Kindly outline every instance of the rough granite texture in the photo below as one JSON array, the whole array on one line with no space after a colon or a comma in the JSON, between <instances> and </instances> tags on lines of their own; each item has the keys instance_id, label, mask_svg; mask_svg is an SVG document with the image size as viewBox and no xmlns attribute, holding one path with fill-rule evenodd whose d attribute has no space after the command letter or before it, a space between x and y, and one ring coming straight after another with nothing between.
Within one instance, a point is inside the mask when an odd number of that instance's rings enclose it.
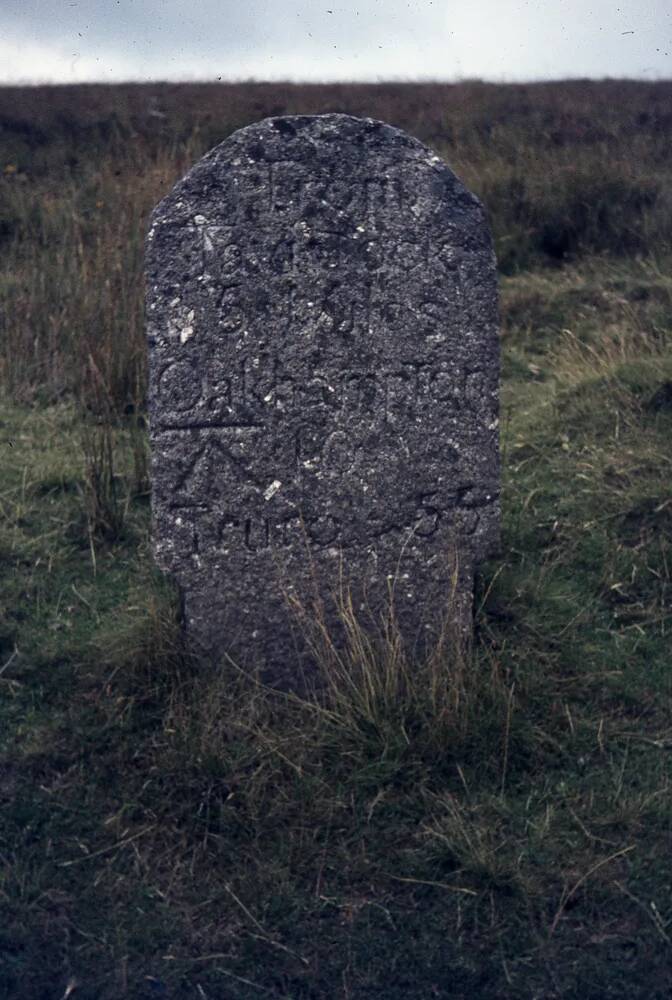
<instances>
[{"instance_id":1,"label":"rough granite texture","mask_svg":"<svg viewBox=\"0 0 672 1000\"><path fill-rule=\"evenodd\" d=\"M282 595L283 588L303 600L318 592L338 643L342 638L329 595L342 574L364 623L375 621L386 606L392 577L396 615L410 652L423 656L447 613L453 551L457 550L461 574L456 604L448 614L469 632L475 567L499 545L500 493L498 434L499 351L496 265L489 228L481 205L433 151L398 129L374 120L331 114L267 119L238 131L199 161L152 213L146 248L154 551L158 565L179 583L186 633L193 647L212 659L227 653L245 669L260 665L262 679L280 688L302 690L301 671L311 678L313 661Z\"/></svg>"}]
</instances>

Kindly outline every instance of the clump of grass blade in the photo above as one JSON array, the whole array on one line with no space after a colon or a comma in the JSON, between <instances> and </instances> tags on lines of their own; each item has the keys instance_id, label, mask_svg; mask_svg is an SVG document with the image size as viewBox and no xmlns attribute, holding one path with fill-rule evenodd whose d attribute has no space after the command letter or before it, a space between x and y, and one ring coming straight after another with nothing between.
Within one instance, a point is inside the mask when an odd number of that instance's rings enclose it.
<instances>
[{"instance_id":1,"label":"clump of grass blade","mask_svg":"<svg viewBox=\"0 0 672 1000\"><path fill-rule=\"evenodd\" d=\"M485 727L486 741L510 719L511 697L502 680L496 659L491 662L489 673L475 654L471 640L471 605L467 608L461 586L459 559L455 551L451 558L451 580L442 620L433 644L418 658L413 657L400 628L395 608L396 577L388 583L388 600L375 617L368 608L373 627L356 611L351 584L345 583L341 563L338 586L332 593L341 634L338 638L327 622L323 601L317 593L310 602L300 599L294 589L284 594L315 660L321 685L313 684L309 701L294 693L288 697L319 717L328 733L360 744L371 741L383 754L417 752L441 759L449 751L484 743L475 730L480 727L484 714L491 713L491 725ZM497 754L501 748L500 734L496 734Z\"/></svg>"}]
</instances>

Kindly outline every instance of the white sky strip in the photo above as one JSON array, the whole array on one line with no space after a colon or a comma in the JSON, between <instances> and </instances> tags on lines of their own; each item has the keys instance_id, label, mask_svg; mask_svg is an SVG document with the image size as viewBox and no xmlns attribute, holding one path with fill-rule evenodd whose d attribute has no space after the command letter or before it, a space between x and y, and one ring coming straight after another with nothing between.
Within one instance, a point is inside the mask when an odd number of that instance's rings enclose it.
<instances>
[{"instance_id":1,"label":"white sky strip","mask_svg":"<svg viewBox=\"0 0 672 1000\"><path fill-rule=\"evenodd\" d=\"M326 0L123 0L2 0L0 7L0 83L114 81L287 79L300 81L455 80L477 77L497 82L588 77L672 78L672 3L668 0L455 0L352 0L341 4Z\"/></svg>"}]
</instances>

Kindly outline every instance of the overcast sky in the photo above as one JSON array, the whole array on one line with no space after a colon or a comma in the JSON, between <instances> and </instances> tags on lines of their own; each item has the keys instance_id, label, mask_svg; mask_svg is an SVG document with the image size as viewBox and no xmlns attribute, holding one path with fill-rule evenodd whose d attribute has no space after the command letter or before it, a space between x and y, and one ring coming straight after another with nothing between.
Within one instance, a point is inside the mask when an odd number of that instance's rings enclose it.
<instances>
[{"instance_id":1,"label":"overcast sky","mask_svg":"<svg viewBox=\"0 0 672 1000\"><path fill-rule=\"evenodd\" d=\"M653 79L672 78L672 0L383 0L158 0L0 0L0 83L147 80L381 80L454 80L477 77L495 82L606 76Z\"/></svg>"}]
</instances>

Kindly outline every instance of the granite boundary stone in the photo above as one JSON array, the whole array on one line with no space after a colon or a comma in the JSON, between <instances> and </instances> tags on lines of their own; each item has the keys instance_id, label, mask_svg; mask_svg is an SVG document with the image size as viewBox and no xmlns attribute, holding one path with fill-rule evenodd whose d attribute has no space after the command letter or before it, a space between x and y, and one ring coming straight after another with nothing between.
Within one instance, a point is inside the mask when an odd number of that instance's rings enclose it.
<instances>
[{"instance_id":1,"label":"granite boundary stone","mask_svg":"<svg viewBox=\"0 0 672 1000\"><path fill-rule=\"evenodd\" d=\"M151 218L146 247L153 547L156 561L179 585L184 627L191 646L210 660L229 655L245 670L260 666L263 681L283 689L303 690L302 672L315 679L313 658L282 593L323 600L325 620L339 643L345 640L331 594L339 579L352 589L354 607L374 629L393 591L396 616L410 655L423 656L436 640L447 613L467 636L471 626L474 569L499 549L500 504L498 412L499 350L496 264L490 231L482 206L434 151L398 129L376 120L331 114L270 118L240 129L204 156L156 207ZM449 607L454 555L459 562L458 589Z\"/></svg>"}]
</instances>

